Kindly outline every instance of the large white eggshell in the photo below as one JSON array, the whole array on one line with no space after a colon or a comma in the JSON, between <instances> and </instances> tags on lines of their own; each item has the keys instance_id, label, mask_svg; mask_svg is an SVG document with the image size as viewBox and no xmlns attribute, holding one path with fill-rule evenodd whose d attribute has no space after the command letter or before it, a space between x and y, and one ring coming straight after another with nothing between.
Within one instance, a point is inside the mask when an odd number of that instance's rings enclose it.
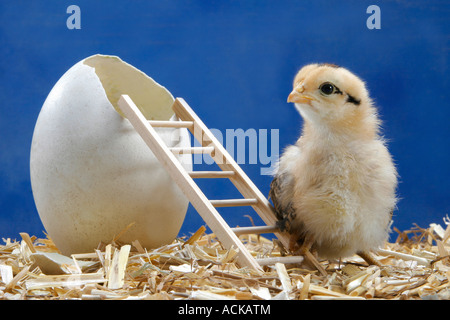
<instances>
[{"instance_id":1,"label":"large white eggshell","mask_svg":"<svg viewBox=\"0 0 450 320\"><path fill-rule=\"evenodd\" d=\"M153 248L173 241L181 228L189 202L129 122L118 113L117 101L121 94L128 94L148 119L177 121L171 108L174 98L167 90L145 74L114 56L95 55L78 62L61 77L49 94L40 112L33 135L30 158L30 171L33 194L39 215L48 234L63 254L90 252L102 242L110 242L131 224L130 228L120 236L119 241L126 242L137 240L146 248ZM169 147L189 147L191 143L187 129L162 128L157 130ZM192 170L192 157L184 154L180 160L187 170Z\"/></svg>"}]
</instances>

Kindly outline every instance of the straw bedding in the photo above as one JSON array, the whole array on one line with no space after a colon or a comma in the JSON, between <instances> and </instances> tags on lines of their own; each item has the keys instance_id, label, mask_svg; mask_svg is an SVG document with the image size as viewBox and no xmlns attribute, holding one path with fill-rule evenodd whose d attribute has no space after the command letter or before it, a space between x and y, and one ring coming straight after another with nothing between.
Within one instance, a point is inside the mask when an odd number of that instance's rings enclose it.
<instances>
[{"instance_id":1,"label":"straw bedding","mask_svg":"<svg viewBox=\"0 0 450 320\"><path fill-rule=\"evenodd\" d=\"M153 250L144 250L138 241L123 245L117 237L111 243L101 244L94 251L69 257L61 256L50 238L38 239L22 232L20 240L3 239L0 249L0 299L11 300L56 300L131 299L135 300L154 299L162 300L195 299L231 299L235 300L306 299L450 299L450 262L449 255L450 219L445 217L442 224L432 224L426 228L415 226L410 230L404 231L394 230L397 235L395 242L388 243L375 254L384 267L369 266L359 257L355 256L339 261L319 261L326 274L304 263L276 263L265 266L262 274L238 266L235 262L236 250L225 250L213 234L206 234L203 226L193 236L177 239L172 243ZM242 239L248 249L256 258L280 257L284 254L275 240L270 240L262 236L244 235Z\"/></svg>"}]
</instances>

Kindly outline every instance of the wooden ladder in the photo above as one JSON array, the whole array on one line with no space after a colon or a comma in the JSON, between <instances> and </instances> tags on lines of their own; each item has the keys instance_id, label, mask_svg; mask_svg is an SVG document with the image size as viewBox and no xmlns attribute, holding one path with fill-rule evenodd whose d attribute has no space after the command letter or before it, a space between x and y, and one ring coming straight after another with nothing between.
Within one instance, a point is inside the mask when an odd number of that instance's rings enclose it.
<instances>
[{"instance_id":1,"label":"wooden ladder","mask_svg":"<svg viewBox=\"0 0 450 320\"><path fill-rule=\"evenodd\" d=\"M238 236L242 234L249 234L274 233L285 247L288 247L289 239L276 228L276 218L271 205L268 200L260 191L235 161L223 146L182 98L177 98L172 107L180 121L148 121L128 95L121 95L118 104L123 113L176 183L206 223L215 234L224 247L228 249L234 247L238 249L237 262L242 267L248 267L262 272L262 265L283 261L281 258L263 259L259 262L251 255ZM242 195L243 199L209 200L195 182L194 178L229 178ZM226 222L219 213L216 207L251 206L264 221L265 226L252 227L230 228ZM180 148L168 148L153 127L167 127L188 128L193 135L199 142L202 147ZM221 170L217 171L186 171L175 155L185 153L209 153ZM301 261L303 257L285 257L290 261Z\"/></svg>"}]
</instances>

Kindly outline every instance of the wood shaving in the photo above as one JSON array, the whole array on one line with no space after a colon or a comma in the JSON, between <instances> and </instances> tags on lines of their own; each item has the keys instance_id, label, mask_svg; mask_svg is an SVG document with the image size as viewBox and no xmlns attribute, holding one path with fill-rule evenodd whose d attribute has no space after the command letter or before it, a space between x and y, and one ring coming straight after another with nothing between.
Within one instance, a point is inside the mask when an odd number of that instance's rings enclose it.
<instances>
[{"instance_id":1,"label":"wood shaving","mask_svg":"<svg viewBox=\"0 0 450 320\"><path fill-rule=\"evenodd\" d=\"M21 240L3 239L0 249L0 300L185 300L289 300L305 299L312 300L352 299L367 300L383 299L387 300L450 299L450 240L450 221L447 216L444 220L444 226L434 223L427 228L422 228L416 225L410 230L401 232L394 228L398 235L396 241L384 245L375 255L383 267L368 265L357 255L338 261L319 260L322 272L297 257L293 258L287 256L276 240L270 240L260 235L245 235L239 236L252 255L263 264L264 273L260 274L248 268L240 268L235 261L238 252L234 249L225 250L213 234L205 234L206 230L203 226L189 238L178 238L173 243L151 250L144 249L137 240L130 244L121 244L118 236L109 244L100 244L96 251L58 257L59 252L50 238L40 239L20 232ZM62 274L45 274L42 270L48 270L42 259L36 259L36 254L52 253L52 270L57 270ZM274 258L273 263L269 263L268 258ZM53 268L56 262L59 268Z\"/></svg>"}]
</instances>

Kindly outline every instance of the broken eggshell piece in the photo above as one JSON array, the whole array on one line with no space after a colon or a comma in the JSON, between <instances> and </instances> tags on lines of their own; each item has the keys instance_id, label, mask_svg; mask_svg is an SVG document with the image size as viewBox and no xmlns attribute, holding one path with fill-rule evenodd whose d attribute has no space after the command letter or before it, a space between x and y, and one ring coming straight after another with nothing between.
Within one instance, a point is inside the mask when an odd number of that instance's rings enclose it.
<instances>
[{"instance_id":1,"label":"broken eggshell piece","mask_svg":"<svg viewBox=\"0 0 450 320\"><path fill-rule=\"evenodd\" d=\"M78 62L62 76L50 92L41 110L34 130L30 158L30 171L33 194L39 215L49 236L63 254L90 252L102 242L110 242L129 226L128 230L121 235L119 240L128 243L137 239L145 248L154 248L173 241L181 228L188 206L188 200L129 122L121 113L117 105L120 95L128 94L148 120L165 120L178 121L171 108L174 99L170 92L142 72L114 56L95 55ZM168 147L191 147L190 136L186 128L155 128ZM186 170L192 170L192 155L178 156Z\"/></svg>"}]
</instances>

